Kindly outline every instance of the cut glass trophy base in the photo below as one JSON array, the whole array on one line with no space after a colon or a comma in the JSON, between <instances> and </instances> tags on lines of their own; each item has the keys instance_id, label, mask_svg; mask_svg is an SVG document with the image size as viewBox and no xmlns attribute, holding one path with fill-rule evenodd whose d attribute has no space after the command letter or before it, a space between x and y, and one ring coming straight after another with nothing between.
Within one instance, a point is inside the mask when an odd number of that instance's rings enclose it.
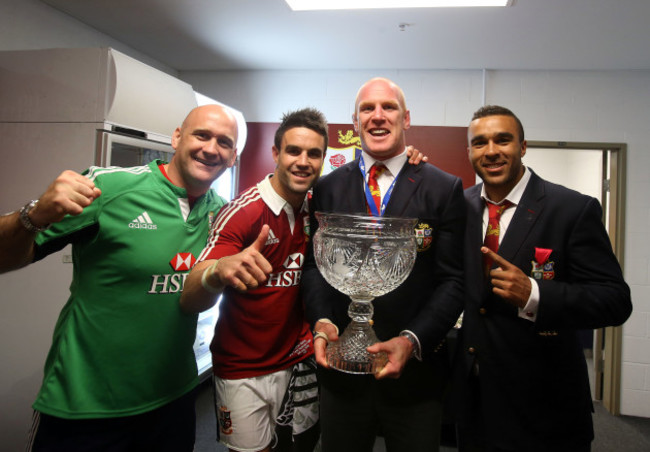
<instances>
[{"instance_id":1,"label":"cut glass trophy base","mask_svg":"<svg viewBox=\"0 0 650 452\"><path fill-rule=\"evenodd\" d=\"M366 348L380 341L377 337L369 323L352 321L337 341L330 342L327 348L327 357L329 366L335 369L346 373L355 374L373 374L379 372L386 364L388 360L387 355L383 352L375 354L368 353Z\"/></svg>"}]
</instances>

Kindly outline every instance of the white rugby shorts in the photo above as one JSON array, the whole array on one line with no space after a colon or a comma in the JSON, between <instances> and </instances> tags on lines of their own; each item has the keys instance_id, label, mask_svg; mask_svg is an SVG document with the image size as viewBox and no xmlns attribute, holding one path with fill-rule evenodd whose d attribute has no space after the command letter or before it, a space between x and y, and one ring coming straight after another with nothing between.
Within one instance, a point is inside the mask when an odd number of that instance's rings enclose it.
<instances>
[{"instance_id":1,"label":"white rugby shorts","mask_svg":"<svg viewBox=\"0 0 650 452\"><path fill-rule=\"evenodd\" d=\"M218 437L221 443L231 449L243 452L260 450L270 445L274 439L275 423L291 377L291 366L287 369L261 376L242 379L230 380L213 377L215 397Z\"/></svg>"}]
</instances>

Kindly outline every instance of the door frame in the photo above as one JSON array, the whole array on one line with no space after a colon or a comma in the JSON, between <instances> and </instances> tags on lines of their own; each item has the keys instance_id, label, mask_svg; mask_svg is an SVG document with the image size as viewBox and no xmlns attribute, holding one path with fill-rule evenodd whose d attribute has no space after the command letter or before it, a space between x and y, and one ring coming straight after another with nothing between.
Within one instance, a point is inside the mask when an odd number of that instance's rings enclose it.
<instances>
[{"instance_id":1,"label":"door frame","mask_svg":"<svg viewBox=\"0 0 650 452\"><path fill-rule=\"evenodd\" d=\"M624 232L626 185L626 163L627 145L623 143L589 142L543 141L531 140L526 142L529 148L593 150L601 150L603 154L603 165L602 174L607 182L602 184L602 192L603 222L608 225L608 232L613 249L621 267L624 271L624 255L625 245ZM601 328L595 331L594 348L594 398L602 401L604 407L612 414L620 415L621 372L622 360L622 326Z\"/></svg>"}]
</instances>

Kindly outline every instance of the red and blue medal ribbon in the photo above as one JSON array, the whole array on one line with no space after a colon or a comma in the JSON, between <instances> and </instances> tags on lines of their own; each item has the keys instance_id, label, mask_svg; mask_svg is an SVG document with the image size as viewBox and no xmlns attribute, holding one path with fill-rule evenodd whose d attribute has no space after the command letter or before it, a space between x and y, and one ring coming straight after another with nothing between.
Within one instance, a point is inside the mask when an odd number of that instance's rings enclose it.
<instances>
[{"instance_id":1,"label":"red and blue medal ribbon","mask_svg":"<svg viewBox=\"0 0 650 452\"><path fill-rule=\"evenodd\" d=\"M359 159L359 167L363 175L364 181L366 201L371 214L374 216L382 216L389 201L396 181L398 177L395 177L389 188L383 198L381 204L380 209L378 209L373 196L371 189L368 184L366 173L366 169L364 160L362 154Z\"/></svg>"}]
</instances>

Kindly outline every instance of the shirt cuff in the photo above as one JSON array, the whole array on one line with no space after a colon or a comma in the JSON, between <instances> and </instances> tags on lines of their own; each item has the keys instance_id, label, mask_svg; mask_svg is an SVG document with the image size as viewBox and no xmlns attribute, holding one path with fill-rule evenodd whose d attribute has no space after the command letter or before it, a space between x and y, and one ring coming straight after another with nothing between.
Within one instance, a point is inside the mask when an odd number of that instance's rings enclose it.
<instances>
[{"instance_id":1,"label":"shirt cuff","mask_svg":"<svg viewBox=\"0 0 650 452\"><path fill-rule=\"evenodd\" d=\"M519 308L519 317L530 321L535 322L537 316L540 298L539 291L539 287L537 282L535 279L528 277L531 282L531 292L528 300L526 304L523 308Z\"/></svg>"},{"instance_id":2,"label":"shirt cuff","mask_svg":"<svg viewBox=\"0 0 650 452\"><path fill-rule=\"evenodd\" d=\"M399 336L405 337L413 344L412 356L416 358L418 361L422 361L421 346L418 338L412 331L408 330L404 330L400 332Z\"/></svg>"}]
</instances>

